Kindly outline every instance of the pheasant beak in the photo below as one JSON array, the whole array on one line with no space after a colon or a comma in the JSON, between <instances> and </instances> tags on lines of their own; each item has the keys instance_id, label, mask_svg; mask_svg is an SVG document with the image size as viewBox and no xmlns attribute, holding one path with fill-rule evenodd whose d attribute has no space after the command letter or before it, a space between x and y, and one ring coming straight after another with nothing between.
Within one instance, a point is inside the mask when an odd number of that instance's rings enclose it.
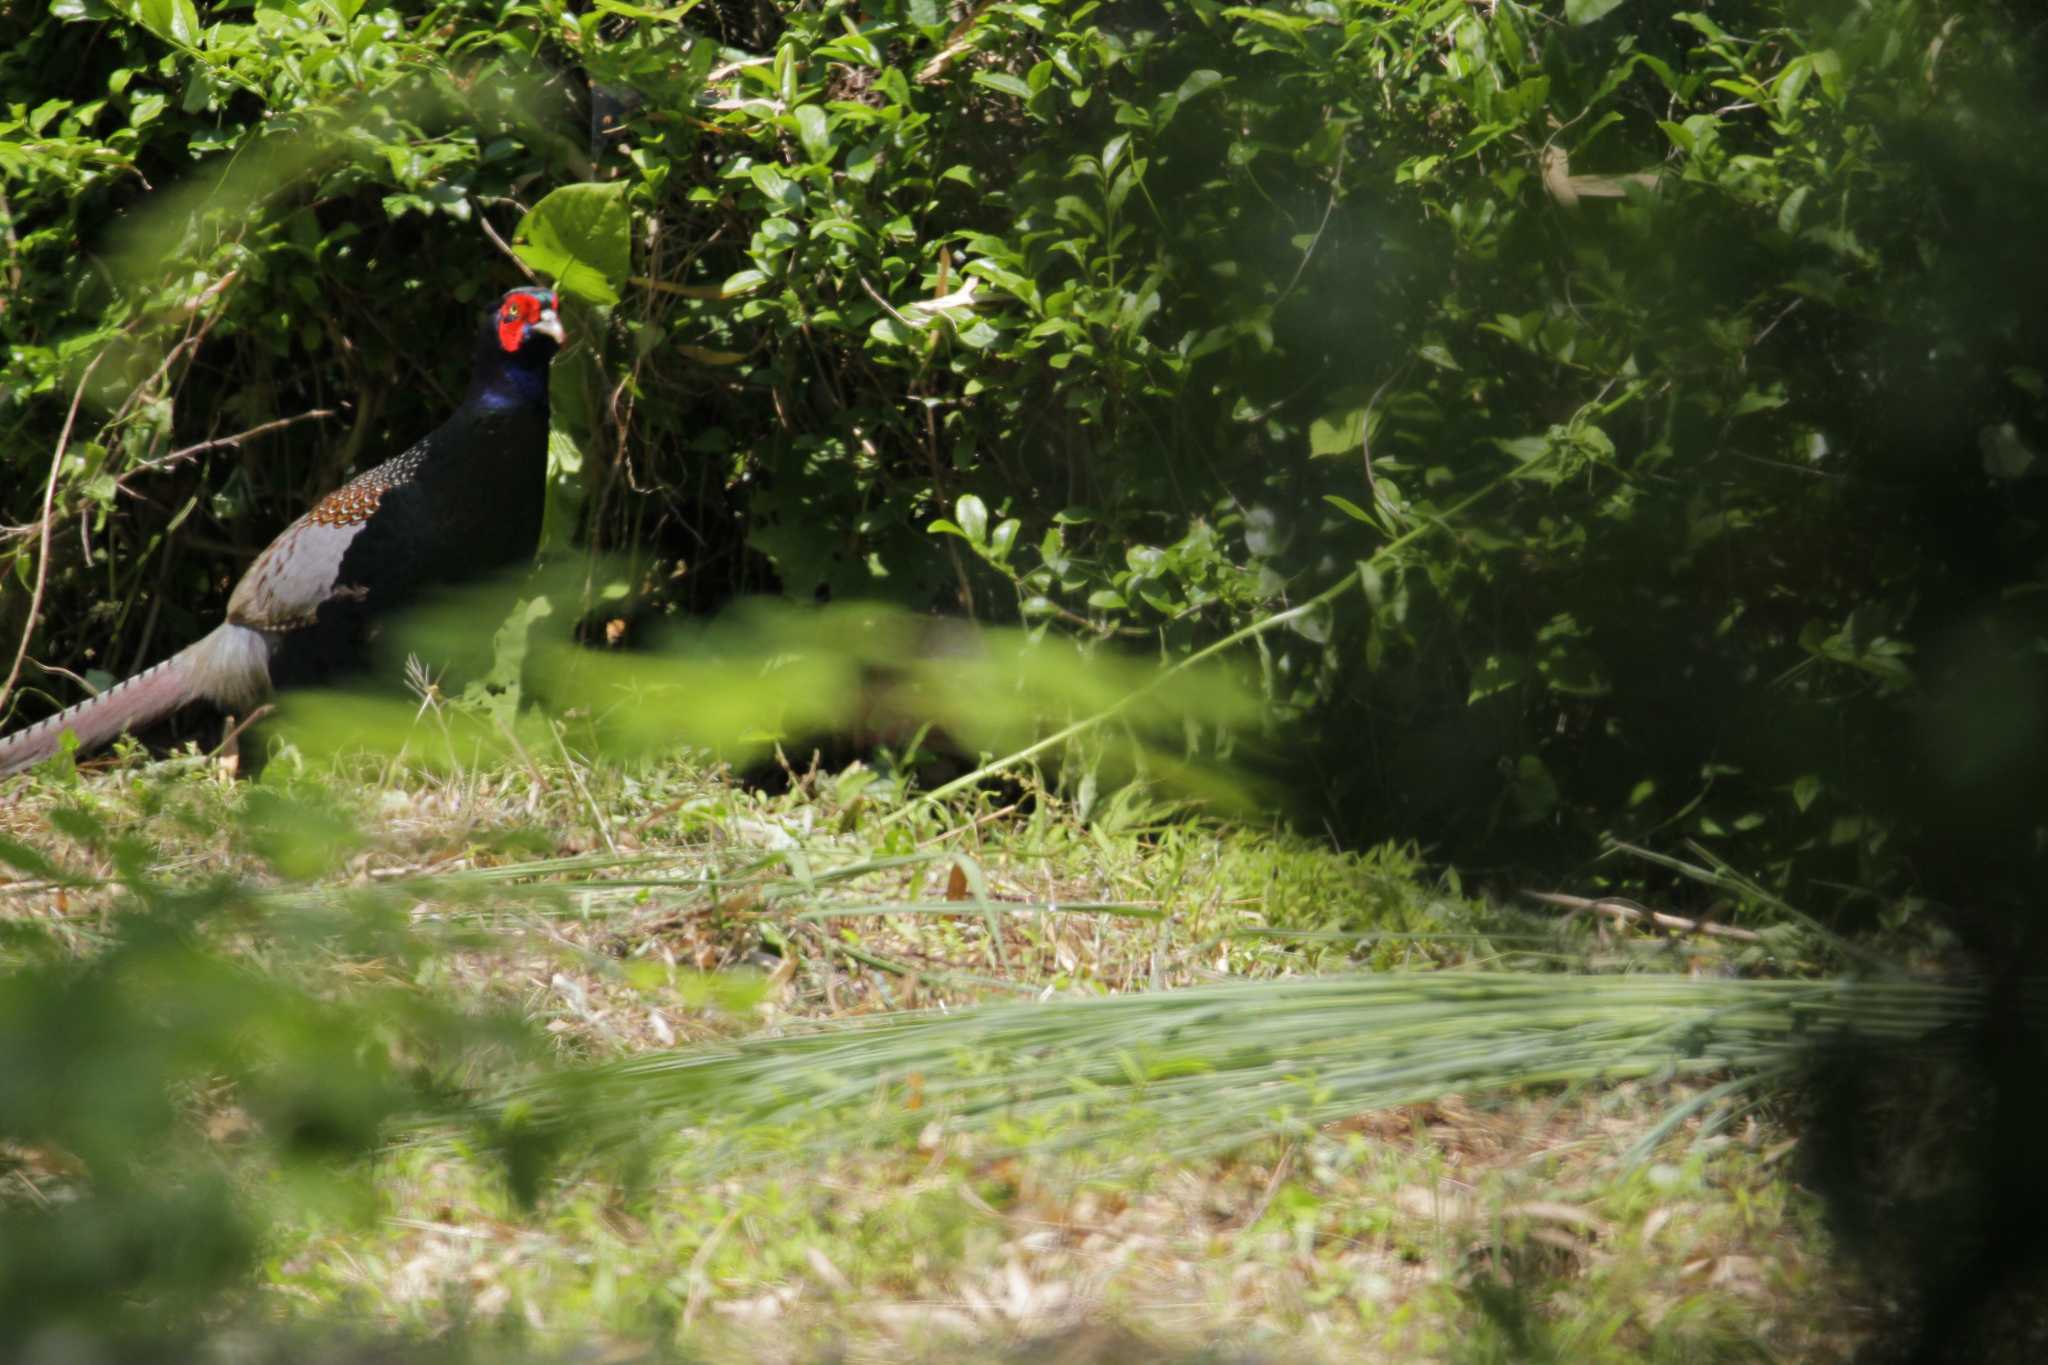
<instances>
[{"instance_id":1,"label":"pheasant beak","mask_svg":"<svg viewBox=\"0 0 2048 1365\"><path fill-rule=\"evenodd\" d=\"M555 341L558 346L566 343L566 335L555 308L547 307L542 309L539 318L530 325L532 330L548 337Z\"/></svg>"}]
</instances>

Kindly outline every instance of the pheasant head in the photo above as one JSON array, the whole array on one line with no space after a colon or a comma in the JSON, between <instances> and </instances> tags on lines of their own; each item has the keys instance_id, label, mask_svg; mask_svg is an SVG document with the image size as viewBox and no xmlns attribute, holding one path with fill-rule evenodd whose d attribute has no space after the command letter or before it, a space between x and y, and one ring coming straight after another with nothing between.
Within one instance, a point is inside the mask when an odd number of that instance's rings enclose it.
<instances>
[{"instance_id":1,"label":"pheasant head","mask_svg":"<svg viewBox=\"0 0 2048 1365\"><path fill-rule=\"evenodd\" d=\"M494 313L493 322L496 343L503 354L524 356L532 349L543 363L566 338L558 314L558 300L554 291L535 287L522 287L506 292Z\"/></svg>"},{"instance_id":2,"label":"pheasant head","mask_svg":"<svg viewBox=\"0 0 2048 1365\"><path fill-rule=\"evenodd\" d=\"M501 409L507 406L544 407L548 365L567 336L558 314L559 298L552 289L530 286L509 290L485 316L478 338L470 394L471 400L486 409Z\"/></svg>"}]
</instances>

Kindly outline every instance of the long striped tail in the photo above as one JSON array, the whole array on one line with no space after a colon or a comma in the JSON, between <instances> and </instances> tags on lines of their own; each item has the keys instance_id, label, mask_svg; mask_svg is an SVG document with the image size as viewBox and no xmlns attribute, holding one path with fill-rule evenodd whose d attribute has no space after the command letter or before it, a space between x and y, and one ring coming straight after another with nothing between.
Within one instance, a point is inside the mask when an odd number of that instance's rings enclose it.
<instances>
[{"instance_id":1,"label":"long striped tail","mask_svg":"<svg viewBox=\"0 0 2048 1365\"><path fill-rule=\"evenodd\" d=\"M236 707L250 706L268 693L269 642L261 633L233 624L223 624L204 638L170 658L123 681L96 696L0 740L0 778L39 764L58 752L64 730L75 732L81 755L127 731L141 729L195 700L205 699Z\"/></svg>"}]
</instances>

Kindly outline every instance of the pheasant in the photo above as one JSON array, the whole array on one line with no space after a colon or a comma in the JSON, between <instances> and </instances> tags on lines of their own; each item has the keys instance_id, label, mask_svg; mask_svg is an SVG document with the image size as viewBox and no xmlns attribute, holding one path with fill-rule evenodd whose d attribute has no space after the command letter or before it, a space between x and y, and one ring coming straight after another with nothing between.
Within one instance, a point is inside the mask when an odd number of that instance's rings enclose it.
<instances>
[{"instance_id":1,"label":"pheasant","mask_svg":"<svg viewBox=\"0 0 2048 1365\"><path fill-rule=\"evenodd\" d=\"M253 707L274 689L322 682L362 660L374 618L414 601L422 591L472 579L531 558L537 548L544 505L548 415L548 365L564 337L555 293L539 287L508 291L482 322L470 386L462 403L443 424L410 448L328 493L257 556L231 593L226 621L193 645L96 696L0 740L0 778L25 769L57 753L63 731L73 731L86 751L201 699L235 710Z\"/></svg>"}]
</instances>

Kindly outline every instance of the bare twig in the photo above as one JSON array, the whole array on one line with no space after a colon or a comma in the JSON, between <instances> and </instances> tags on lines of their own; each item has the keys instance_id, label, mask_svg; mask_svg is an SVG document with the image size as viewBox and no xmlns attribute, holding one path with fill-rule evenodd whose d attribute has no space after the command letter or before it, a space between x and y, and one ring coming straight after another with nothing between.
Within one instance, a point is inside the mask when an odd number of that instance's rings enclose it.
<instances>
[{"instance_id":1,"label":"bare twig","mask_svg":"<svg viewBox=\"0 0 2048 1365\"><path fill-rule=\"evenodd\" d=\"M1524 894L1536 900L1580 913L1603 915L1632 922L1647 922L1662 928L1752 942L1762 941L1760 935L1750 930L1648 910L1624 901L1603 898L1596 900L1559 893L1525 891Z\"/></svg>"},{"instance_id":2,"label":"bare twig","mask_svg":"<svg viewBox=\"0 0 2048 1365\"><path fill-rule=\"evenodd\" d=\"M891 318L908 328L919 331L924 324L913 322L892 306L874 287L864 275L856 277L862 288Z\"/></svg>"},{"instance_id":3,"label":"bare twig","mask_svg":"<svg viewBox=\"0 0 2048 1365\"><path fill-rule=\"evenodd\" d=\"M681 1317L682 1325L688 1329L712 1287L707 1271L714 1252L729 1230L745 1211L745 1205L736 1204L714 1228L696 1252L685 1274L685 1281L688 1286L686 1300Z\"/></svg>"},{"instance_id":4,"label":"bare twig","mask_svg":"<svg viewBox=\"0 0 2048 1365\"><path fill-rule=\"evenodd\" d=\"M474 216L485 234L501 253L517 267L529 282L537 284L541 283L538 274L520 257L491 224L486 213L480 212Z\"/></svg>"},{"instance_id":5,"label":"bare twig","mask_svg":"<svg viewBox=\"0 0 2048 1365\"><path fill-rule=\"evenodd\" d=\"M203 343L221 315L217 308L202 316L196 329L190 332L171 347L153 373L133 389L108 421L109 426L118 423L132 411L145 393L152 391L167 378L172 368L180 358ZM229 270L189 302L186 311L194 314L206 305L218 302L239 276L239 270ZM133 324L124 330L133 332Z\"/></svg>"},{"instance_id":6,"label":"bare twig","mask_svg":"<svg viewBox=\"0 0 2048 1365\"><path fill-rule=\"evenodd\" d=\"M223 756L233 751L230 746L234 746L245 730L274 713L276 706L272 703L262 703L257 706L246 716L233 724L212 751L215 756Z\"/></svg>"},{"instance_id":7,"label":"bare twig","mask_svg":"<svg viewBox=\"0 0 2048 1365\"><path fill-rule=\"evenodd\" d=\"M941 51L921 68L915 78L919 84L928 83L943 76L956 58L971 47L972 30L979 19L993 4L995 0L980 0L964 19L949 32L946 44Z\"/></svg>"},{"instance_id":8,"label":"bare twig","mask_svg":"<svg viewBox=\"0 0 2048 1365\"><path fill-rule=\"evenodd\" d=\"M46 588L50 553L55 489L82 400L93 373L107 352L103 349L87 366L81 377L68 411L51 464L43 501L36 581L23 625L22 636L5 682L0 685L0 709L4 707L14 688L31 641Z\"/></svg>"},{"instance_id":9,"label":"bare twig","mask_svg":"<svg viewBox=\"0 0 2048 1365\"><path fill-rule=\"evenodd\" d=\"M1013 814L1019 809L1019 803L1012 803L999 809L985 813L962 825L957 826L919 842L921 847L946 841Z\"/></svg>"},{"instance_id":10,"label":"bare twig","mask_svg":"<svg viewBox=\"0 0 2048 1365\"><path fill-rule=\"evenodd\" d=\"M562 734L562 726L558 723L552 726L551 730L572 782L592 815L595 826L613 857L619 856L619 849L603 809L592 797L574 760L567 749Z\"/></svg>"},{"instance_id":11,"label":"bare twig","mask_svg":"<svg viewBox=\"0 0 2048 1365\"><path fill-rule=\"evenodd\" d=\"M639 275L628 275L628 282L644 289L702 300L718 300L740 297L753 291L751 287L731 294L727 293L722 285L685 285Z\"/></svg>"},{"instance_id":12,"label":"bare twig","mask_svg":"<svg viewBox=\"0 0 2048 1365\"><path fill-rule=\"evenodd\" d=\"M13 211L4 193L0 191L0 242L4 242L7 256L6 279L9 297L16 296L20 293L22 281L19 259L18 239L14 229ZM0 315L4 315L6 308L5 300L0 300Z\"/></svg>"},{"instance_id":13,"label":"bare twig","mask_svg":"<svg viewBox=\"0 0 2048 1365\"><path fill-rule=\"evenodd\" d=\"M155 473L171 468L184 460L213 449L237 447L248 440L304 421L330 418L337 415L337 410L322 408L312 410L293 416L275 419L230 436L210 439L172 452L159 458L139 462L117 480L117 486L127 493L126 480L141 472Z\"/></svg>"},{"instance_id":14,"label":"bare twig","mask_svg":"<svg viewBox=\"0 0 2048 1365\"><path fill-rule=\"evenodd\" d=\"M1373 412L1389 387L1407 373L1409 362L1404 362L1402 366L1380 384L1368 402L1361 420L1361 447L1364 475L1369 495L1375 506L1383 506L1373 467L1373 460L1370 444L1370 428ZM1390 514L1399 510L1387 505L1386 509Z\"/></svg>"},{"instance_id":15,"label":"bare twig","mask_svg":"<svg viewBox=\"0 0 2048 1365\"><path fill-rule=\"evenodd\" d=\"M1331 174L1330 191L1323 214L1292 275L1275 302L1288 298L1296 288L1320 244L1342 193L1341 185L1345 152L1344 144L1340 141L1336 163Z\"/></svg>"},{"instance_id":16,"label":"bare twig","mask_svg":"<svg viewBox=\"0 0 2048 1365\"><path fill-rule=\"evenodd\" d=\"M1291 1141L1276 1163L1260 1196L1241 1224L1242 1230L1249 1232L1264 1217L1282 1184L1292 1169L1295 1158L1300 1146L1299 1140Z\"/></svg>"},{"instance_id":17,"label":"bare twig","mask_svg":"<svg viewBox=\"0 0 2048 1365\"><path fill-rule=\"evenodd\" d=\"M1782 310L1760 331L1750 340L1749 349L1753 349L1758 346L1794 311L1800 307L1804 300L1796 297Z\"/></svg>"}]
</instances>

